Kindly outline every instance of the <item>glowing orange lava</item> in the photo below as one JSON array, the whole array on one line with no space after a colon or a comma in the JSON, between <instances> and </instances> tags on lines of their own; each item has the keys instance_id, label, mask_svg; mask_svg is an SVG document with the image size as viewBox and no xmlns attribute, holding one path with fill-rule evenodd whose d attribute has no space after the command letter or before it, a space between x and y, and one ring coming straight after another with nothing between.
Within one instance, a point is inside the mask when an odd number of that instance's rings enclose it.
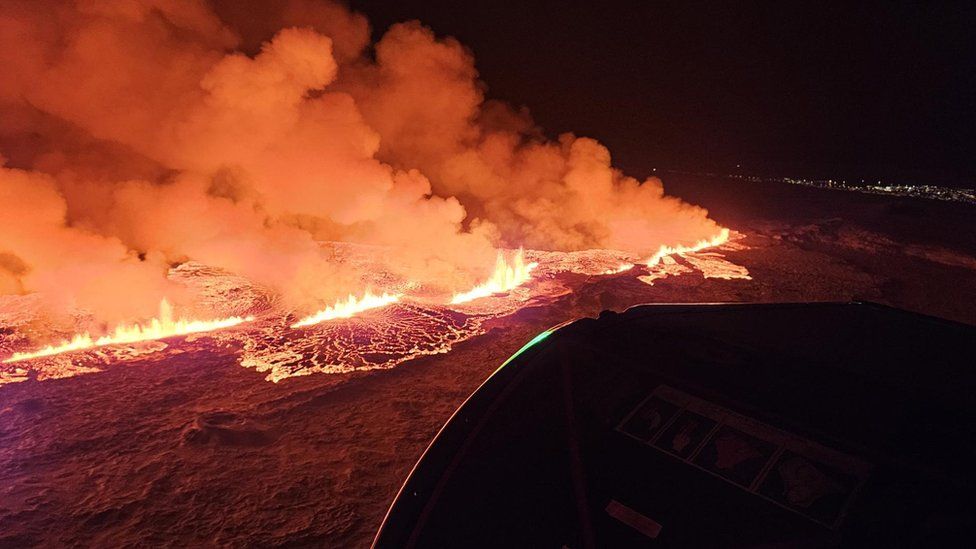
<instances>
[{"instance_id":1,"label":"glowing orange lava","mask_svg":"<svg viewBox=\"0 0 976 549\"><path fill-rule=\"evenodd\" d=\"M360 312L385 306L399 301L403 294L390 294L385 292L378 296L367 291L360 299L350 293L345 302L341 300L330 306L291 325L292 328L296 328L313 325L329 320L341 318L348 318Z\"/></svg>"},{"instance_id":2,"label":"glowing orange lava","mask_svg":"<svg viewBox=\"0 0 976 549\"><path fill-rule=\"evenodd\" d=\"M48 356L74 351L116 344L132 343L142 341L162 339L170 337L210 331L230 327L245 322L253 320L253 317L233 317L211 320L174 319L171 305L165 299L160 302L159 316L144 324L119 325L109 334L94 339L88 332L76 335L71 339L56 345L50 345L36 351L23 353L17 352L2 362L7 363Z\"/></svg>"},{"instance_id":3,"label":"glowing orange lava","mask_svg":"<svg viewBox=\"0 0 976 549\"><path fill-rule=\"evenodd\" d=\"M635 265L631 263L621 263L618 267L611 269L605 270L602 274L606 275L610 275L617 274L627 271L633 268Z\"/></svg>"},{"instance_id":4,"label":"glowing orange lava","mask_svg":"<svg viewBox=\"0 0 976 549\"><path fill-rule=\"evenodd\" d=\"M730 232L728 228L723 228L716 236L711 239L703 239L691 246L685 246L681 245L675 246L670 246L662 245L658 251L648 259L646 263L648 267L655 267L664 257L677 254L681 254L698 251L723 244L729 240Z\"/></svg>"},{"instance_id":5,"label":"glowing orange lava","mask_svg":"<svg viewBox=\"0 0 976 549\"><path fill-rule=\"evenodd\" d=\"M505 259L501 251L498 252L494 272L489 280L466 292L454 295L451 301L452 304L458 304L489 296L498 293L508 292L528 281L531 277L531 271L537 267L538 263L525 263L524 252L521 248L515 253L511 266Z\"/></svg>"}]
</instances>

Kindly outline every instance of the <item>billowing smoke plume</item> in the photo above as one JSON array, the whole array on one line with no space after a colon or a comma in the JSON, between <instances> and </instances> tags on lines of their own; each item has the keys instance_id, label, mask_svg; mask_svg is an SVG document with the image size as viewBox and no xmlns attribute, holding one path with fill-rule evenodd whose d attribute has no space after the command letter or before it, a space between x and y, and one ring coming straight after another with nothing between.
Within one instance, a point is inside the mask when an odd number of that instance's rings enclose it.
<instances>
[{"instance_id":1,"label":"billowing smoke plume","mask_svg":"<svg viewBox=\"0 0 976 549\"><path fill-rule=\"evenodd\" d=\"M611 168L609 151L594 140L567 135L548 142L525 113L486 99L471 54L453 38L442 39L416 21L393 26L371 47L368 21L336 3L306 0L268 3L260 17L242 18L239 3L195 0L46 1L7 0L0 12L0 201L0 293L40 292L55 302L87 308L107 318L152 312L162 295L175 295L164 276L169 265L190 259L229 270L271 287L296 306L308 306L360 289L359 273L322 255L318 242L328 240L376 244L393 251L392 270L427 286L456 289L485 275L499 246L570 250L601 247L649 254L663 244L689 244L720 231L703 210L664 195L656 178L641 183Z\"/></svg>"}]
</instances>

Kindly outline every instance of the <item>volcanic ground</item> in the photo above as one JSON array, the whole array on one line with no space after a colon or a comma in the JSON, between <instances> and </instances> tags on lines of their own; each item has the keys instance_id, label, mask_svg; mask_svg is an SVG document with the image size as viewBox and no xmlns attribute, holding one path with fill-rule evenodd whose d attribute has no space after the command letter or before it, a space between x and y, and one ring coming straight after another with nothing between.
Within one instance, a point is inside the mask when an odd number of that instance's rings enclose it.
<instances>
[{"instance_id":1,"label":"volcanic ground","mask_svg":"<svg viewBox=\"0 0 976 549\"><path fill-rule=\"evenodd\" d=\"M527 251L527 259L540 263L531 281L513 292L453 307L413 298L351 318L302 329L289 329L294 314L280 309L273 296L245 280L196 264L180 265L170 273L224 313L255 315L255 321L220 331L139 344L108 347L4 365L0 370L0 546L202 544L367 546L399 486L436 431L464 399L508 356L539 332L558 323L649 302L870 300L968 323L976 323L976 236L971 205L878 196L760 183L673 176L667 182L670 191L708 207L717 221L736 230L728 245L671 258L651 270L642 265L613 274L604 274L639 258L608 250L567 253ZM25 335L62 334L63 327L40 324L29 296L0 302L0 357L25 348ZM349 261L369 261L368 253L349 247L336 250Z\"/></svg>"}]
</instances>

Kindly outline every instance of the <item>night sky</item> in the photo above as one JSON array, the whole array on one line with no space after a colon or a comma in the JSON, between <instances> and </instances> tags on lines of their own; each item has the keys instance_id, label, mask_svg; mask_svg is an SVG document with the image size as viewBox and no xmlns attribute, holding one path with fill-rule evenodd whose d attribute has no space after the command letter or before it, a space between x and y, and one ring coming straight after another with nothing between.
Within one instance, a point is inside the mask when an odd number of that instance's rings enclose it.
<instances>
[{"instance_id":1,"label":"night sky","mask_svg":"<svg viewBox=\"0 0 976 549\"><path fill-rule=\"evenodd\" d=\"M535 118L551 135L565 131L596 137L611 147L615 163L638 177L653 168L813 177L884 179L889 182L973 185L976 175L976 3L882 3L878 4L820 3L745 5L682 2L669 5L639 2L526 2L419 0L388 2L356 0L350 6L371 18L375 38L393 22L419 18L441 35L453 35L473 50L490 97L528 106Z\"/></svg>"}]
</instances>

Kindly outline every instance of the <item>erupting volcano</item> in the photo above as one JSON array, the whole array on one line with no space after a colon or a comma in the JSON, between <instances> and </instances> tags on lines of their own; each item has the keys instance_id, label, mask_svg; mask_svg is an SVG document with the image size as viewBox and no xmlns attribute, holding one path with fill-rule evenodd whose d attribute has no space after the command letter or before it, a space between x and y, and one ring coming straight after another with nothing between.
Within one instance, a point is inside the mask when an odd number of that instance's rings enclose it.
<instances>
[{"instance_id":1,"label":"erupting volcano","mask_svg":"<svg viewBox=\"0 0 976 549\"><path fill-rule=\"evenodd\" d=\"M406 300L407 307L465 307L466 314L517 310L512 304L546 293L546 284L523 288L539 275L543 282L561 269L545 270L526 256L602 250L621 259L591 274L619 274L643 259L651 268L665 255L693 252L727 242L730 233L699 208L665 195L660 179L639 181L612 167L609 151L595 140L565 133L550 141L525 111L486 98L470 51L414 21L393 26L373 45L365 18L331 2L292 1L262 29L246 36L204 4L192 1L161 3L146 0L119 5L94 2L50 3L16 2L3 13L0 61L8 70L0 89L0 295L11 319L0 347L5 362L31 369L31 361L64 353L201 332L295 312L284 330L340 321ZM174 266L199 264L257 288L263 297L254 307L226 300L212 300L170 276ZM155 323L141 324L157 302L174 294L178 305L212 322L170 320L166 308ZM357 247L353 258L335 254L336 246ZM104 325L120 327L108 335L95 336ZM329 369L363 366L330 363Z\"/></svg>"},{"instance_id":2,"label":"erupting volcano","mask_svg":"<svg viewBox=\"0 0 976 549\"><path fill-rule=\"evenodd\" d=\"M414 19L379 27L337 0L5 0L0 7L0 432L0 546L184 545L273 546L366 546L407 472L446 419L505 359L555 325L652 302L871 300L971 322L971 301L932 288L974 293L971 211L880 196L670 171L656 165L669 124L629 125L630 142L591 123L620 113L603 96L620 92L636 122L641 109L672 111L646 94L670 88L673 74L624 71L628 84L614 89L586 68L608 69L585 36L557 42L536 25L525 26L526 36L544 35L556 47L536 49L573 68L544 71L526 55L524 68L486 57L479 67L468 47ZM675 335L693 363L733 361L739 355L707 333L704 347ZM597 138L546 131L526 108L496 98L536 98L538 119L551 127L584 127L614 146L616 157ZM570 80L586 87L579 119L567 120L554 106L568 96ZM716 121L697 130L730 142L737 133ZM505 75L543 91L523 97L502 85ZM602 38L629 47L635 36L613 32ZM506 49L526 49L519 37L503 34ZM493 22L459 18L499 35ZM941 233L933 219L955 226Z\"/></svg>"}]
</instances>

